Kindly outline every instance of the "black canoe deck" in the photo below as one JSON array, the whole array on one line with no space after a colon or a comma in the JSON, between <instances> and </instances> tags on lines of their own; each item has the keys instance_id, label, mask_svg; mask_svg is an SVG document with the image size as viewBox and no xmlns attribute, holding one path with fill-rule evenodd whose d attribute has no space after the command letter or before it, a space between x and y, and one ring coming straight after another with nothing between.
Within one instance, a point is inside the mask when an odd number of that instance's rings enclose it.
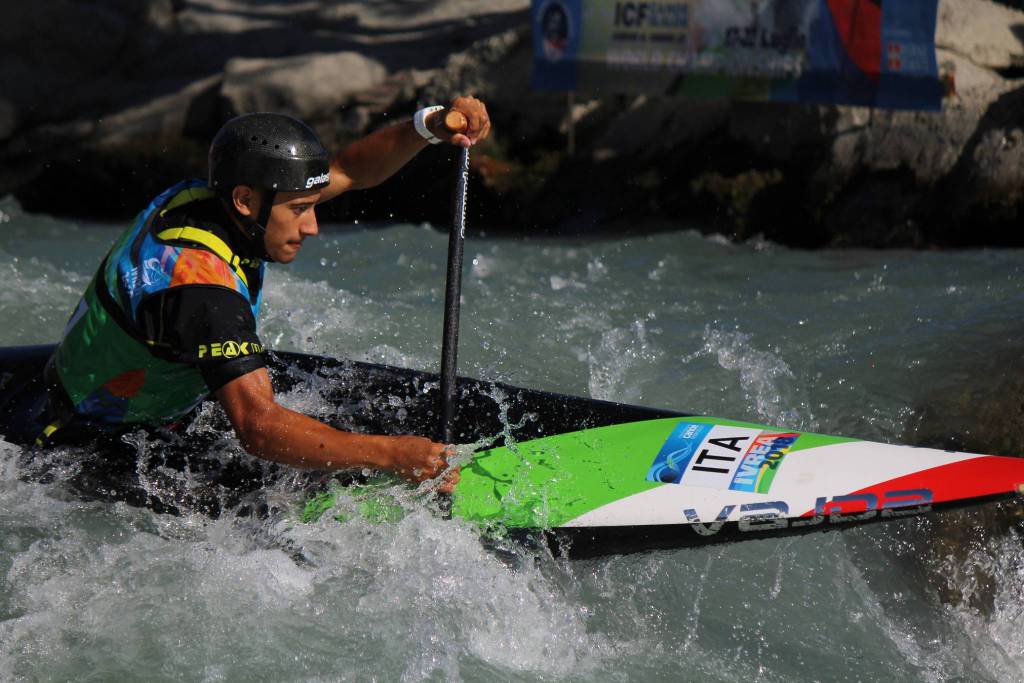
<instances>
[{"instance_id":1,"label":"black canoe deck","mask_svg":"<svg viewBox=\"0 0 1024 683\"><path fill-rule=\"evenodd\" d=\"M333 407L331 421L341 428L384 434L412 434L437 438L439 376L433 373L369 363L278 351L267 355L276 392L287 392L302 386L318 393L325 405ZM519 440L632 421L686 415L681 413L522 388L502 383L459 377L456 387L455 433L457 442L466 443L493 438L504 433ZM54 347L43 345L0 348L0 434L5 434L12 419L26 403L36 399L42 390L42 369Z\"/></svg>"},{"instance_id":2,"label":"black canoe deck","mask_svg":"<svg viewBox=\"0 0 1024 683\"><path fill-rule=\"evenodd\" d=\"M215 413L206 417L206 428L190 430L186 419L175 429L157 429L104 431L88 426L65 430L59 446L86 446L84 454L65 448L23 453L23 476L42 482L60 477L70 493L83 498L119 501L175 514L185 509L216 517L228 509L243 514L267 510L260 490L288 476L294 486L311 493L324 488L326 477L359 479L359 475L300 472L247 457L224 457L225 451L240 451L225 416ZM369 433L438 437L439 375L415 370L287 352L268 352L268 366L278 394L296 391L306 397L315 393L316 416L338 428ZM675 416L679 413L521 388L505 384L460 377L457 383L454 431L458 443L504 444L506 438L522 441L537 437L638 420ZM0 433L7 441L29 446L36 432L24 429L24 417L43 394L42 370L53 349L53 345L0 348Z\"/></svg>"}]
</instances>

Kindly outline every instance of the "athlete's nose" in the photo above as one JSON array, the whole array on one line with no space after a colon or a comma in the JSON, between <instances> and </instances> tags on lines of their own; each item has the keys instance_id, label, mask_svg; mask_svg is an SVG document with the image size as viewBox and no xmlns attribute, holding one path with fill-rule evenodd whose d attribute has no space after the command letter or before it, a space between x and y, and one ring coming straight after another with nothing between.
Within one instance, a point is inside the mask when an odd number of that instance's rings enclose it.
<instances>
[{"instance_id":1,"label":"athlete's nose","mask_svg":"<svg viewBox=\"0 0 1024 683\"><path fill-rule=\"evenodd\" d=\"M315 212L315 210L310 210L309 215L309 219L300 225L300 232L305 237L318 235L318 224Z\"/></svg>"}]
</instances>

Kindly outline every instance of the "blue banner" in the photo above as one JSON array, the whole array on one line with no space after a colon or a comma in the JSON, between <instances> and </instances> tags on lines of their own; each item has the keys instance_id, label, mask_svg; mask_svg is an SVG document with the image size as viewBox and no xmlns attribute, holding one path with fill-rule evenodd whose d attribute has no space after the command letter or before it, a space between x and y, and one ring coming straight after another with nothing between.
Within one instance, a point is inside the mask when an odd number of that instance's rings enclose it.
<instances>
[{"instance_id":1,"label":"blue banner","mask_svg":"<svg viewBox=\"0 0 1024 683\"><path fill-rule=\"evenodd\" d=\"M657 2L610 0L533 0L531 9L534 55L533 87L542 90L580 90L596 94L639 93L866 106L899 109L940 110L943 89L939 79L934 40L938 0L692 0Z\"/></svg>"}]
</instances>

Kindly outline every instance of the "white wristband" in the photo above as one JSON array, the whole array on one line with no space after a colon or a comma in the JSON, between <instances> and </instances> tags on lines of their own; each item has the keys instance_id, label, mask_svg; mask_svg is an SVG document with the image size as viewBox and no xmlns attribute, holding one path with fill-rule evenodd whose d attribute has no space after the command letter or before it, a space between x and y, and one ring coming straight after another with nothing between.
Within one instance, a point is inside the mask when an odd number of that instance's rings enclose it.
<instances>
[{"instance_id":1,"label":"white wristband","mask_svg":"<svg viewBox=\"0 0 1024 683\"><path fill-rule=\"evenodd\" d=\"M444 106L436 105L423 108L414 113L413 122L416 132L431 144L438 144L443 141L434 135L426 126L426 117L445 108Z\"/></svg>"}]
</instances>

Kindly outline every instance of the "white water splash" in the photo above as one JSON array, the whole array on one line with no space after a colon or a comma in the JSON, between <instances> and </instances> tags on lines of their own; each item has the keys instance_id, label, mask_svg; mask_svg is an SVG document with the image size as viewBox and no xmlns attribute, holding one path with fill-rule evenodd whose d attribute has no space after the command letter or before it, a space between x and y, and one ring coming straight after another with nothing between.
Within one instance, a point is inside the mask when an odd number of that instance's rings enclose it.
<instances>
[{"instance_id":1,"label":"white water splash","mask_svg":"<svg viewBox=\"0 0 1024 683\"><path fill-rule=\"evenodd\" d=\"M641 403L644 399L642 376L639 371L645 365L653 365L661 356L661 351L649 340L646 319L636 319L631 327L615 328L603 332L599 343L587 351L589 370L589 391L593 398L623 402Z\"/></svg>"},{"instance_id":2,"label":"white water splash","mask_svg":"<svg viewBox=\"0 0 1024 683\"><path fill-rule=\"evenodd\" d=\"M728 332L708 327L705 331L705 340L702 352L714 356L719 366L728 371L737 372L744 397L749 407L759 420L782 425L802 426L814 420L812 416L802 414L792 406L796 397L783 395L783 385L795 376L787 363L777 354L755 348L752 335L737 331Z\"/></svg>"},{"instance_id":3,"label":"white water splash","mask_svg":"<svg viewBox=\"0 0 1024 683\"><path fill-rule=\"evenodd\" d=\"M20 471L18 464L18 458L21 453L21 448L16 445L3 441L0 436L0 483L14 483L18 478Z\"/></svg>"},{"instance_id":4,"label":"white water splash","mask_svg":"<svg viewBox=\"0 0 1024 683\"><path fill-rule=\"evenodd\" d=\"M38 343L42 340L54 340L58 338L67 320L88 283L89 278L60 268L36 257L24 258L12 256L0 249L0 281L4 286L0 288L0 310L3 314L4 323L0 330L0 345L12 345Z\"/></svg>"}]
</instances>

